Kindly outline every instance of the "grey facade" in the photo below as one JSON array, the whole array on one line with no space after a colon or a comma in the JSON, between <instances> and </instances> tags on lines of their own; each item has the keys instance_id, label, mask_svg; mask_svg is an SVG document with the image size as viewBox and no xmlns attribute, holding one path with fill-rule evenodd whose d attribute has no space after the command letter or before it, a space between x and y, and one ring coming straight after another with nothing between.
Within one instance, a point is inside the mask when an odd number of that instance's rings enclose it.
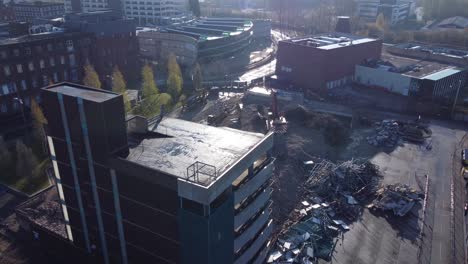
<instances>
[{"instance_id":1,"label":"grey facade","mask_svg":"<svg viewBox=\"0 0 468 264\"><path fill-rule=\"evenodd\" d=\"M47 130L50 152L54 167L59 195L64 205L63 210L68 239L75 245L100 259L102 263L234 263L263 262L272 228L270 217L270 194L269 180L272 174L274 160L271 156L273 137L225 128L216 128L175 119L165 118L155 125L146 129L146 119L136 117L125 124L122 95L65 83L49 87L44 90L45 112L49 125Z\"/></svg>"},{"instance_id":2,"label":"grey facade","mask_svg":"<svg viewBox=\"0 0 468 264\"><path fill-rule=\"evenodd\" d=\"M65 12L63 4L59 3L43 2L38 1L36 2L22 2L16 3L12 5L17 20L21 21L32 22L36 18L54 18L63 16Z\"/></svg>"}]
</instances>

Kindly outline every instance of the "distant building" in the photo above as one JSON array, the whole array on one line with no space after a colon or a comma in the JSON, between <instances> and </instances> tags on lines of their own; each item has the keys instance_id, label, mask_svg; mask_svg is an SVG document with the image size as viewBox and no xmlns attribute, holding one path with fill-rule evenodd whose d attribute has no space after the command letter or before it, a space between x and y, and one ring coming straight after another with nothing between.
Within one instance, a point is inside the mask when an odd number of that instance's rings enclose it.
<instances>
[{"instance_id":1,"label":"distant building","mask_svg":"<svg viewBox=\"0 0 468 264\"><path fill-rule=\"evenodd\" d=\"M270 20L254 20L253 23L253 37L256 39L265 39L270 40L271 38L271 31L272 27L271 22Z\"/></svg>"},{"instance_id":2,"label":"distant building","mask_svg":"<svg viewBox=\"0 0 468 264\"><path fill-rule=\"evenodd\" d=\"M273 227L270 217L271 193L270 181L274 166L272 154L273 136L246 132L223 127L218 128L170 118L163 118L148 126L147 120L141 117L135 117L126 123L122 96L109 92L71 84L60 84L44 89L45 114L48 121L47 136L63 218L61 231L69 243L95 257L102 263L263 263L269 248Z\"/></svg>"},{"instance_id":3,"label":"distant building","mask_svg":"<svg viewBox=\"0 0 468 264\"><path fill-rule=\"evenodd\" d=\"M164 32L149 29L139 30L137 34L139 40L140 54L143 58L152 61L166 62L171 53L175 54L177 58L177 62L184 67L189 67L196 63L198 54L198 40L193 37L181 34Z\"/></svg>"},{"instance_id":4,"label":"distant building","mask_svg":"<svg viewBox=\"0 0 468 264\"><path fill-rule=\"evenodd\" d=\"M460 48L460 49L449 47L429 45L421 43L401 43L403 44L392 45L386 47L386 51L393 54L405 57L417 58L423 60L430 60L439 62L449 64L455 65L461 67L468 67L468 50Z\"/></svg>"},{"instance_id":5,"label":"distant building","mask_svg":"<svg viewBox=\"0 0 468 264\"><path fill-rule=\"evenodd\" d=\"M83 65L90 59L91 50L94 44L94 35L85 33L73 33L56 32L52 33L45 33L33 35L27 35L15 38L0 39L0 116L19 114L22 107L27 111L33 98L40 102L41 88L50 84L65 81L79 82L82 78ZM21 106L19 100L23 101L23 106Z\"/></svg>"},{"instance_id":6,"label":"distant building","mask_svg":"<svg viewBox=\"0 0 468 264\"><path fill-rule=\"evenodd\" d=\"M349 16L338 16L337 19L337 23L335 29L336 32L342 33L351 34L351 21Z\"/></svg>"},{"instance_id":7,"label":"distant building","mask_svg":"<svg viewBox=\"0 0 468 264\"><path fill-rule=\"evenodd\" d=\"M16 20L15 12L11 6L7 6L0 3L0 23L3 22L11 22Z\"/></svg>"},{"instance_id":8,"label":"distant building","mask_svg":"<svg viewBox=\"0 0 468 264\"><path fill-rule=\"evenodd\" d=\"M38 1L36 2L21 2L13 4L12 7L15 13L17 20L21 21L32 22L34 18L54 18L58 17L63 16L65 12L64 9L64 5L60 3L44 2Z\"/></svg>"},{"instance_id":9,"label":"distant building","mask_svg":"<svg viewBox=\"0 0 468 264\"><path fill-rule=\"evenodd\" d=\"M125 16L129 18L133 18L140 25L164 25L171 24L175 22L179 22L185 20L188 14L187 5L188 0L175 0L169 1L151 0L147 1L127 0L122 0L123 10Z\"/></svg>"},{"instance_id":10,"label":"distant building","mask_svg":"<svg viewBox=\"0 0 468 264\"><path fill-rule=\"evenodd\" d=\"M140 44L140 54L147 59L154 60L165 59L171 51L178 57L183 65L192 65L197 59L206 61L233 55L249 46L252 42L254 35L254 22L241 18L203 18L184 23L179 23L158 29L144 28L138 31L138 36ZM269 32L268 27L268 22L260 27L257 33L260 39Z\"/></svg>"},{"instance_id":11,"label":"distant building","mask_svg":"<svg viewBox=\"0 0 468 264\"><path fill-rule=\"evenodd\" d=\"M323 92L327 89L331 89L336 88L351 82L354 77L355 66L369 59L379 59L381 55L382 45L381 40L360 37L339 33L333 33L286 40L279 42L277 55L276 74L279 81L288 84L292 84L298 89L303 90L306 94L309 92Z\"/></svg>"},{"instance_id":12,"label":"distant building","mask_svg":"<svg viewBox=\"0 0 468 264\"><path fill-rule=\"evenodd\" d=\"M132 75L139 74L138 53L138 40L136 34L136 26L134 20L122 18L117 12L108 11L101 11L85 13L67 14L65 18L64 26L67 31L71 31L91 33L95 34L95 45L93 48L95 52L91 61L100 76L111 76L114 66L118 66L127 78L132 78ZM110 79L107 79L105 84L110 87Z\"/></svg>"},{"instance_id":13,"label":"distant building","mask_svg":"<svg viewBox=\"0 0 468 264\"><path fill-rule=\"evenodd\" d=\"M458 30L468 29L468 17L456 16L454 17L447 18L439 22L436 22L428 26L423 28L424 29L438 30L451 29L460 29Z\"/></svg>"},{"instance_id":14,"label":"distant building","mask_svg":"<svg viewBox=\"0 0 468 264\"><path fill-rule=\"evenodd\" d=\"M356 0L356 15L364 19L375 22L379 14L383 14L385 18L390 25L394 25L405 20L414 13L414 0Z\"/></svg>"},{"instance_id":15,"label":"distant building","mask_svg":"<svg viewBox=\"0 0 468 264\"><path fill-rule=\"evenodd\" d=\"M383 55L382 60L378 61L370 61L356 66L355 81L363 85L378 88L382 88L391 92L400 94L406 96L414 97L420 100L431 101L441 103L450 103L454 100L457 90L463 88L467 80L466 70L445 64L437 63L433 61L426 61L390 55Z\"/></svg>"}]
</instances>

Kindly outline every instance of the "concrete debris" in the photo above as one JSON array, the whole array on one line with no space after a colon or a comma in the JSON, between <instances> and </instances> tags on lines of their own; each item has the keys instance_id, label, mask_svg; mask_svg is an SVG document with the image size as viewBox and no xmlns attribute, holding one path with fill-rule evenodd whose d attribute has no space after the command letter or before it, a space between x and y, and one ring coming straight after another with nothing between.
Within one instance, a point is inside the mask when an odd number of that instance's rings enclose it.
<instances>
[{"instance_id":1,"label":"concrete debris","mask_svg":"<svg viewBox=\"0 0 468 264\"><path fill-rule=\"evenodd\" d=\"M416 203L424 198L424 194L412 188L407 185L399 184L392 185L388 185L382 188L377 191L377 197L374 202L367 206L371 209L377 209L385 211L392 211L395 216L403 216L407 214L413 208Z\"/></svg>"},{"instance_id":2,"label":"concrete debris","mask_svg":"<svg viewBox=\"0 0 468 264\"><path fill-rule=\"evenodd\" d=\"M410 142L417 143L421 144L428 138L432 136L432 131L427 127L429 126L418 121L409 122L405 122L393 120L384 120L381 122L377 122L374 124L375 134L367 137L368 144L378 147L386 147L391 148L395 147L399 144L402 139Z\"/></svg>"}]
</instances>

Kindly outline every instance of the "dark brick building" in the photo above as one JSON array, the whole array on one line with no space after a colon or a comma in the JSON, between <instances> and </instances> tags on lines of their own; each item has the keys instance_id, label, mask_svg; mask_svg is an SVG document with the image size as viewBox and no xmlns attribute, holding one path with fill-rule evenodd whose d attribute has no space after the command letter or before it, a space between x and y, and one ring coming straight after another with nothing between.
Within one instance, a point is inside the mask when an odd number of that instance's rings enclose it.
<instances>
[{"instance_id":1,"label":"dark brick building","mask_svg":"<svg viewBox=\"0 0 468 264\"><path fill-rule=\"evenodd\" d=\"M276 74L280 82L293 85L297 88L306 91L322 92L328 89L332 89L348 83L353 80L355 66L368 59L377 59L381 57L382 41L374 39L358 37L341 33L334 33L296 39L291 39L279 42L276 69Z\"/></svg>"},{"instance_id":2,"label":"dark brick building","mask_svg":"<svg viewBox=\"0 0 468 264\"><path fill-rule=\"evenodd\" d=\"M87 13L66 14L64 27L69 31L87 32L92 33L96 36L96 40L94 48L95 52L92 62L99 75L104 78L111 75L114 66L118 66L128 80L134 78L139 74L138 59L138 51L139 53L138 40L136 34L136 27L134 20L122 18L118 12L108 11L99 11L95 12ZM110 79L102 80L109 87Z\"/></svg>"},{"instance_id":3,"label":"dark brick building","mask_svg":"<svg viewBox=\"0 0 468 264\"><path fill-rule=\"evenodd\" d=\"M46 33L34 35L27 35L20 37L0 40L0 116L5 116L15 114L19 114L21 107L19 99L23 102L24 109L27 111L33 98L40 102L41 100L40 96L41 88L50 84L65 81L79 82L82 78L83 65L90 57L94 41L94 34L88 33L74 33L57 32L53 33Z\"/></svg>"}]
</instances>

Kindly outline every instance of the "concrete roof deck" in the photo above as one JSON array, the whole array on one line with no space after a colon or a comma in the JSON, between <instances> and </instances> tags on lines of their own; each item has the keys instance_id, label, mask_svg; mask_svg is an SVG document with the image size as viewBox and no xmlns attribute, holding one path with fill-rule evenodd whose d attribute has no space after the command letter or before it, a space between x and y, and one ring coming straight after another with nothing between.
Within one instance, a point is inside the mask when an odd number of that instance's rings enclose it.
<instances>
[{"instance_id":1,"label":"concrete roof deck","mask_svg":"<svg viewBox=\"0 0 468 264\"><path fill-rule=\"evenodd\" d=\"M117 94L112 92L99 89L96 89L75 84L71 83L65 83L61 83L50 86L42 89L74 97L79 97L85 99L83 100L88 100L96 102L103 102L114 98L120 96Z\"/></svg>"},{"instance_id":2,"label":"concrete roof deck","mask_svg":"<svg viewBox=\"0 0 468 264\"><path fill-rule=\"evenodd\" d=\"M349 34L341 33L336 32L336 33L319 34L306 37L295 38L291 39L283 40L281 41L293 43L297 45L306 46L312 48L326 50L331 50L343 47L371 42L376 41L376 39L369 38L357 36Z\"/></svg>"},{"instance_id":3,"label":"concrete roof deck","mask_svg":"<svg viewBox=\"0 0 468 264\"><path fill-rule=\"evenodd\" d=\"M386 53L383 53L381 58L384 61L388 62L396 68L403 70L398 73L400 73L409 76L422 79L426 76L431 75L437 73L446 69L455 68L450 65L432 61L414 59L405 57L402 57Z\"/></svg>"},{"instance_id":4,"label":"concrete roof deck","mask_svg":"<svg viewBox=\"0 0 468 264\"><path fill-rule=\"evenodd\" d=\"M246 132L225 127L214 127L173 118L164 118L154 131L161 134L170 136L171 137L155 138L147 137L137 144L130 147L130 153L127 159L138 164L161 171L179 178L187 179L187 168L196 162L201 162L215 167L217 176L221 175L230 167L256 146L265 136L261 134ZM199 173L200 181L203 185L209 184L213 180L208 176Z\"/></svg>"}]
</instances>

